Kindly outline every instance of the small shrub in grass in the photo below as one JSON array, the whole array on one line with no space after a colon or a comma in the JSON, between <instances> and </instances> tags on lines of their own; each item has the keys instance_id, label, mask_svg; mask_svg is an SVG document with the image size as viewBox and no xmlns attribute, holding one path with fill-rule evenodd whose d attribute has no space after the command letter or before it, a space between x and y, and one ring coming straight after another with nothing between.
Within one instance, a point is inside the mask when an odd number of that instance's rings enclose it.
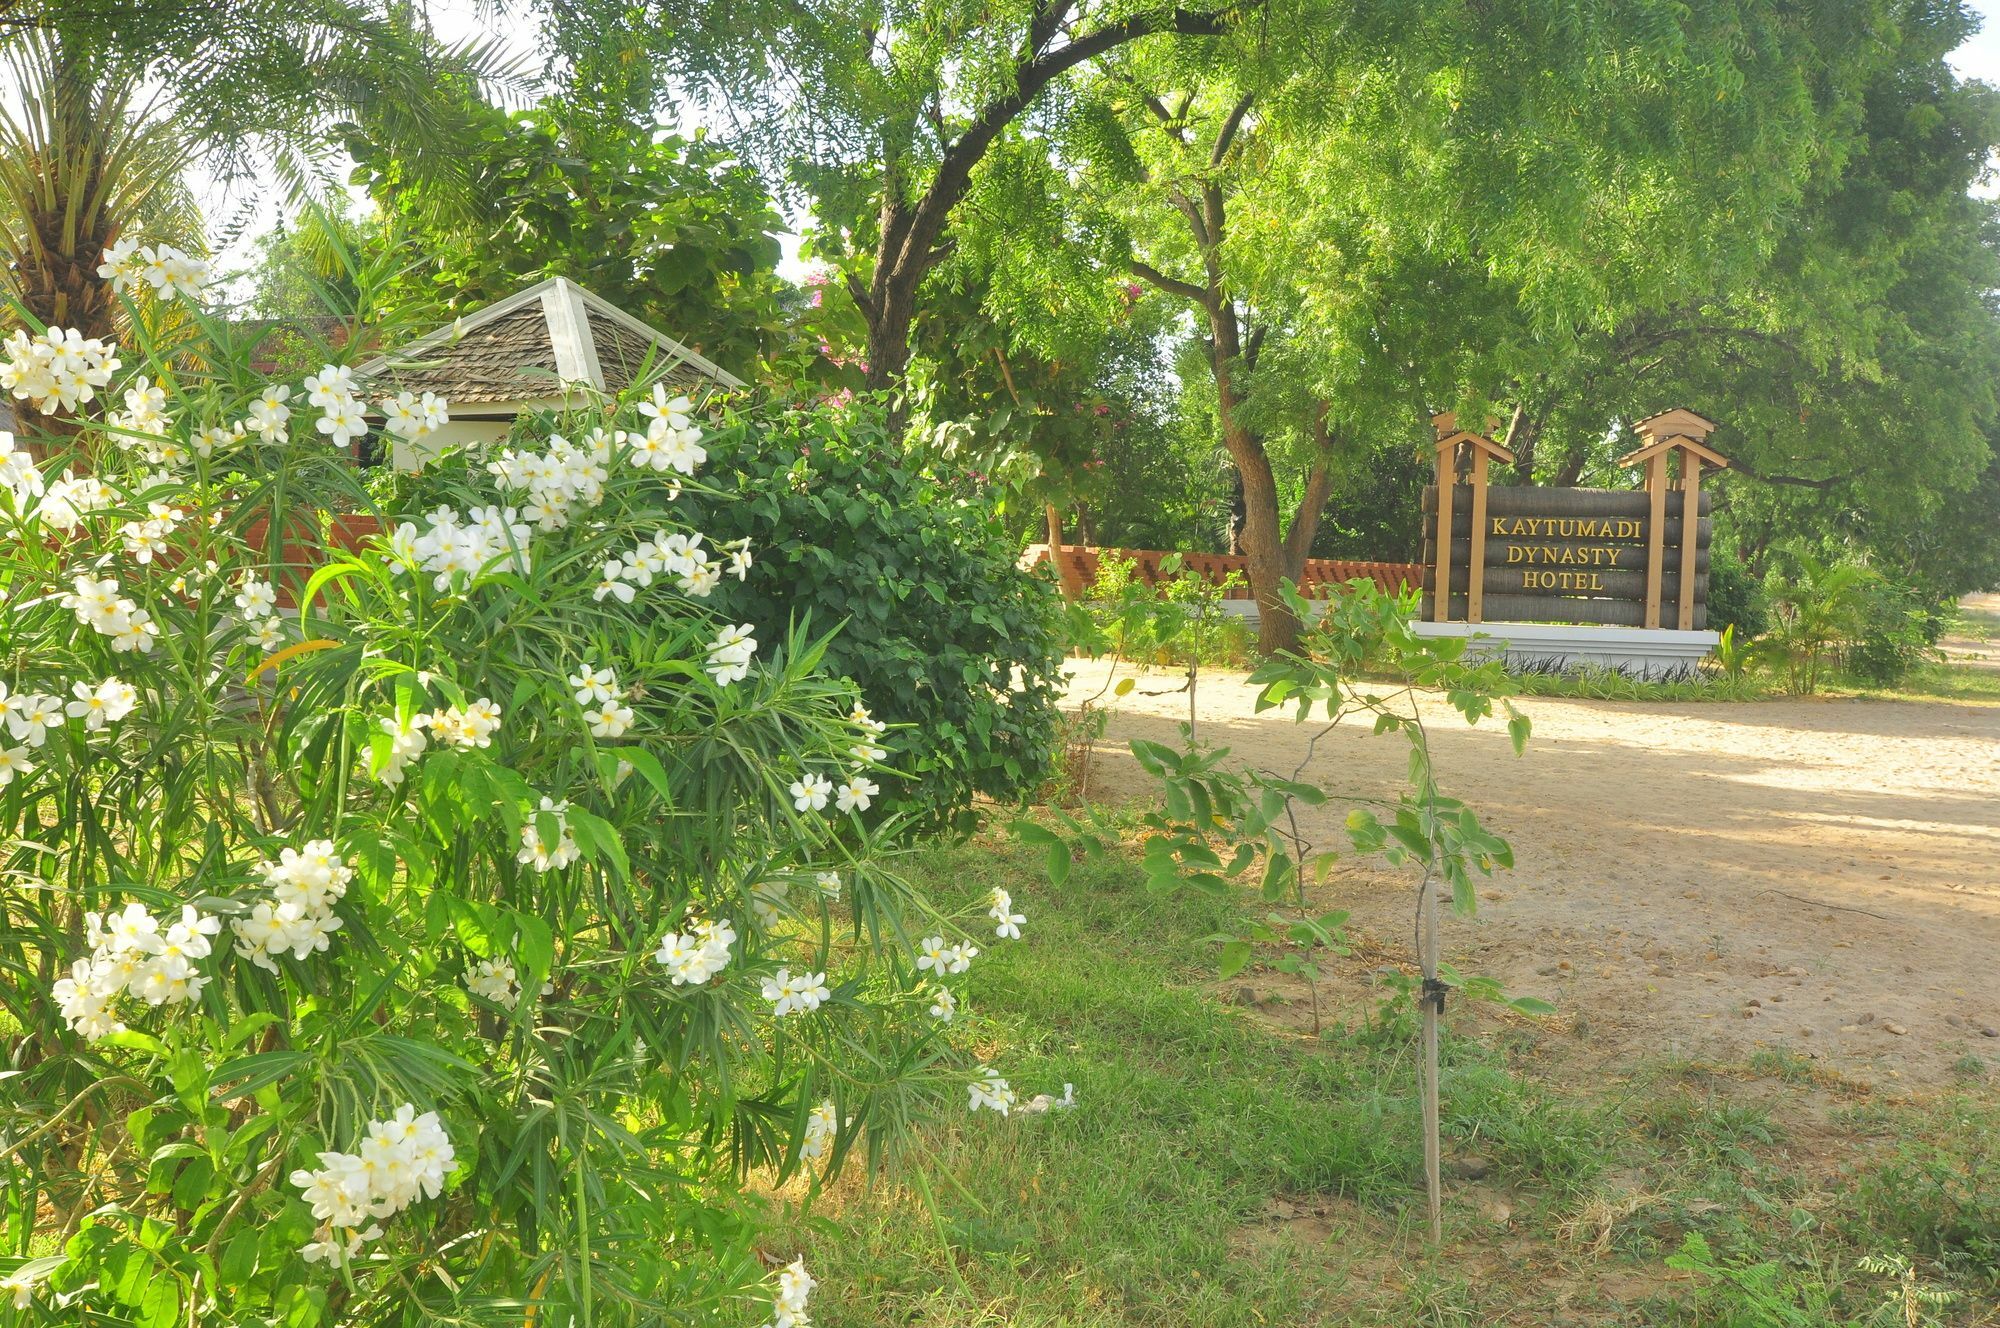
<instances>
[{"instance_id":1,"label":"small shrub in grass","mask_svg":"<svg viewBox=\"0 0 2000 1328\"><path fill-rule=\"evenodd\" d=\"M689 516L719 544L746 538L760 552L746 580L721 586L714 599L720 611L770 634L808 616L819 630L841 628L827 646L827 671L853 680L871 710L890 725L884 804L928 824L967 824L975 795L1011 802L1049 778L1061 686L1060 601L1047 577L1019 569L1016 550L992 513L910 466L895 447L877 406L864 400L841 409L795 410L726 419L706 438L708 487L684 500Z\"/></svg>"},{"instance_id":2,"label":"small shrub in grass","mask_svg":"<svg viewBox=\"0 0 2000 1328\"><path fill-rule=\"evenodd\" d=\"M541 421L503 453L442 463L374 538L313 539L329 508L368 509L341 450L371 428L347 371L331 364L303 383L263 383L205 310L189 304L165 331L132 310L133 346L115 349L28 327L0 349L0 386L76 423L34 460L0 433L0 885L6 1090L0 1105L0 1273L13 1323L406 1328L465 1325L805 1322L809 1275L759 1258L765 1208L742 1195L747 1172L823 1182L856 1144L889 1145L938 1094L1005 1112L1013 1097L1004 1077L950 1066L939 1037L976 953L972 929L886 865L910 818L876 818L878 729L818 635L716 611L718 582L753 567L762 550L694 518L711 425L662 392ZM779 449L813 425L725 416L726 447ZM406 398L367 404L412 439L437 425L448 403ZM1010 901L970 908L982 945L1019 932ZM898 743L920 767L930 734Z\"/></svg>"}]
</instances>

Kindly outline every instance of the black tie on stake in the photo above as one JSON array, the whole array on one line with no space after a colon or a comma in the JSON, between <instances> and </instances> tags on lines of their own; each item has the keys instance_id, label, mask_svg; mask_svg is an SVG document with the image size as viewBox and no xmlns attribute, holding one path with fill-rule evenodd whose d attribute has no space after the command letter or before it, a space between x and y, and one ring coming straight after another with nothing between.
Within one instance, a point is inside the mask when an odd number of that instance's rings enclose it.
<instances>
[{"instance_id":1,"label":"black tie on stake","mask_svg":"<svg viewBox=\"0 0 2000 1328\"><path fill-rule=\"evenodd\" d=\"M1440 1016L1444 1014L1446 993L1450 990L1449 984L1440 979L1427 977L1422 982L1420 1004L1430 1006Z\"/></svg>"}]
</instances>

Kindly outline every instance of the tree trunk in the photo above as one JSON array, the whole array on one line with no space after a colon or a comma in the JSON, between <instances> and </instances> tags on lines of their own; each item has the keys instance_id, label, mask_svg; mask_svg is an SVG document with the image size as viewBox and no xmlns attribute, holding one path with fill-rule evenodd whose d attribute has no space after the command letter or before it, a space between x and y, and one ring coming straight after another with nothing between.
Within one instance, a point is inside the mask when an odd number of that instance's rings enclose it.
<instances>
[{"instance_id":1,"label":"tree trunk","mask_svg":"<svg viewBox=\"0 0 2000 1328\"><path fill-rule=\"evenodd\" d=\"M1298 507L1285 534L1283 545L1284 575L1296 583L1302 579L1332 487L1334 456L1334 442L1327 424L1328 404L1320 401L1316 406L1312 429L1315 443L1314 457Z\"/></svg>"},{"instance_id":2,"label":"tree trunk","mask_svg":"<svg viewBox=\"0 0 2000 1328\"><path fill-rule=\"evenodd\" d=\"M1540 413L1530 411L1525 403L1518 403L1513 412L1502 444L1514 454L1513 483L1517 485L1532 485L1534 481L1534 468L1541 424Z\"/></svg>"},{"instance_id":3,"label":"tree trunk","mask_svg":"<svg viewBox=\"0 0 2000 1328\"><path fill-rule=\"evenodd\" d=\"M1259 621L1258 651L1266 655L1295 648L1300 624L1280 596L1280 584L1286 575L1274 473L1261 438L1241 423L1239 410L1242 399L1233 377L1237 358L1228 352L1236 344L1234 311L1225 307L1215 320L1219 334L1212 343L1211 365L1218 392L1219 416L1224 443L1240 476L1243 504L1243 521L1239 535L1252 595L1258 605Z\"/></svg>"},{"instance_id":4,"label":"tree trunk","mask_svg":"<svg viewBox=\"0 0 2000 1328\"><path fill-rule=\"evenodd\" d=\"M1045 503L1045 518L1051 563L1055 566L1065 600L1074 601L1080 599L1084 590L1080 571L1061 557L1063 547L1061 514L1054 503Z\"/></svg>"}]
</instances>

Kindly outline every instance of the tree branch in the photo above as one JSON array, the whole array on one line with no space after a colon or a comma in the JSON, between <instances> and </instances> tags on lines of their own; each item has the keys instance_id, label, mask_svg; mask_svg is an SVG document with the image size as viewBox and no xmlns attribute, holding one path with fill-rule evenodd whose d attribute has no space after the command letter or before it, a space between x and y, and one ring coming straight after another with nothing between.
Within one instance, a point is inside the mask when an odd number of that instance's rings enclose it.
<instances>
[{"instance_id":1,"label":"tree branch","mask_svg":"<svg viewBox=\"0 0 2000 1328\"><path fill-rule=\"evenodd\" d=\"M1163 291L1185 298L1206 308L1210 305L1209 292L1196 284L1168 276L1149 264L1135 258L1128 261L1129 271Z\"/></svg>"},{"instance_id":2,"label":"tree branch","mask_svg":"<svg viewBox=\"0 0 2000 1328\"><path fill-rule=\"evenodd\" d=\"M1211 169L1220 167L1241 126L1252 104L1253 94L1245 93L1231 110L1218 133L1210 158Z\"/></svg>"}]
</instances>

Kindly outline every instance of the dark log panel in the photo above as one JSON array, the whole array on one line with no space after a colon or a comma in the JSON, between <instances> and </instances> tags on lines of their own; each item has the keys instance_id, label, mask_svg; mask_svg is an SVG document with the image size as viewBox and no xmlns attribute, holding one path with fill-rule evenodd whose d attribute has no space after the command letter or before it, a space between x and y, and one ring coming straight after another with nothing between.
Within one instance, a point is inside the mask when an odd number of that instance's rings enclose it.
<instances>
[{"instance_id":1,"label":"dark log panel","mask_svg":"<svg viewBox=\"0 0 2000 1328\"><path fill-rule=\"evenodd\" d=\"M1541 622L1644 627L1645 607L1643 600L1585 599L1554 596L1498 595L1488 593L1485 597L1486 621L1498 628L1500 624ZM1466 598L1462 593L1451 596L1451 620L1464 621ZM1706 627L1706 604L1696 603L1693 628L1700 631ZM1427 619L1432 618L1433 596L1427 592L1423 597L1421 614Z\"/></svg>"}]
</instances>

